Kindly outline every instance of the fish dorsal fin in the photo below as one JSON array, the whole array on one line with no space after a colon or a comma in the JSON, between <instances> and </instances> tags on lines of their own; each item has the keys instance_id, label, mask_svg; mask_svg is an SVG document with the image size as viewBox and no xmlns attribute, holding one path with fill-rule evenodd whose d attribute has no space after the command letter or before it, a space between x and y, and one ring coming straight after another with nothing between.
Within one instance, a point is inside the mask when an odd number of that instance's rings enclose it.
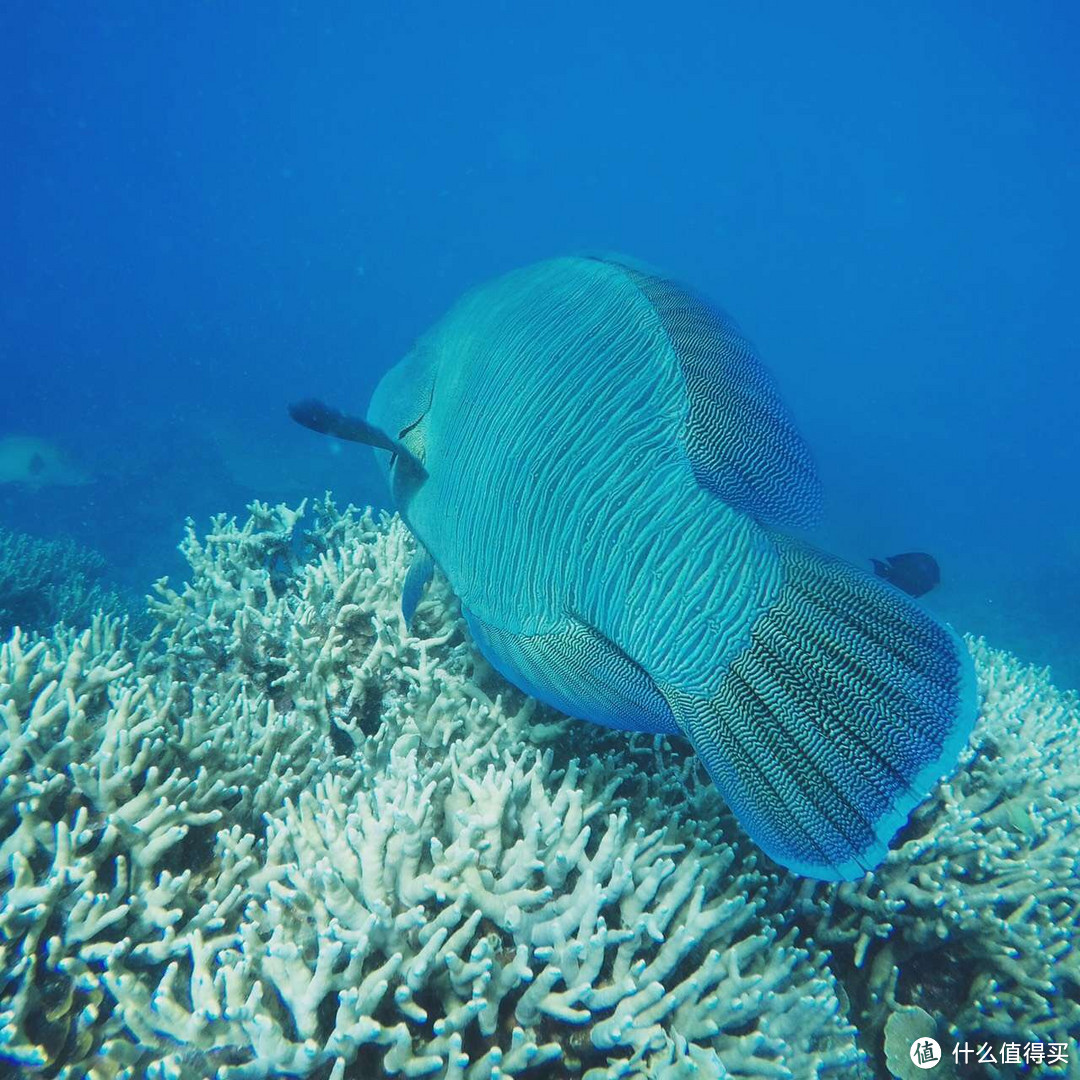
<instances>
[{"instance_id":1,"label":"fish dorsal fin","mask_svg":"<svg viewBox=\"0 0 1080 1080\"><path fill-rule=\"evenodd\" d=\"M653 307L681 367L689 403L683 439L698 485L766 525L803 526L814 523L821 511L821 489L812 458L771 377L748 340L728 316L682 286L648 270L613 257L599 260L621 269Z\"/></svg>"},{"instance_id":2,"label":"fish dorsal fin","mask_svg":"<svg viewBox=\"0 0 1080 1080\"><path fill-rule=\"evenodd\" d=\"M325 434L347 441L357 442L389 451L407 465L409 473L416 479L421 480L428 475L423 462L398 441L390 437L385 431L362 418L344 414L315 399L307 399L289 406L289 414L298 424L318 433Z\"/></svg>"}]
</instances>

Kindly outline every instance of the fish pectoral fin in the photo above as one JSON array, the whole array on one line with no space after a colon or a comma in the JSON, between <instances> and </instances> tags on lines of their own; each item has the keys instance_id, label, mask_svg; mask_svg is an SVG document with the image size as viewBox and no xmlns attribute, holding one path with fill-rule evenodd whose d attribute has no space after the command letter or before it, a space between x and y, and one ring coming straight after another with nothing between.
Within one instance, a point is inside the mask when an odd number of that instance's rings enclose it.
<instances>
[{"instance_id":1,"label":"fish pectoral fin","mask_svg":"<svg viewBox=\"0 0 1080 1080\"><path fill-rule=\"evenodd\" d=\"M410 471L418 478L423 479L428 475L424 464L411 452L382 429L362 418L345 414L316 399L307 399L289 405L288 412L292 419L300 425L318 433L332 436L342 440L360 443L388 451L408 464Z\"/></svg>"},{"instance_id":2,"label":"fish pectoral fin","mask_svg":"<svg viewBox=\"0 0 1080 1080\"><path fill-rule=\"evenodd\" d=\"M964 642L898 591L869 574L784 537L775 536L787 581L774 605L757 618L747 647L732 663L709 698L662 686L677 720L742 826L772 858L799 874L827 880L853 879L874 868L886 855L888 843L956 760L972 729L976 710L974 667Z\"/></svg>"},{"instance_id":3,"label":"fish pectoral fin","mask_svg":"<svg viewBox=\"0 0 1080 1080\"><path fill-rule=\"evenodd\" d=\"M410 624L425 588L432 578L434 567L434 561L425 547L418 540L416 551L411 562L404 581L402 595L402 614L406 624Z\"/></svg>"},{"instance_id":4,"label":"fish pectoral fin","mask_svg":"<svg viewBox=\"0 0 1080 1080\"><path fill-rule=\"evenodd\" d=\"M498 629L463 607L463 612L477 647L493 667L521 689L568 715L622 730L673 733L679 731L667 703L648 674L610 640L583 620L569 615L558 629L531 636Z\"/></svg>"}]
</instances>

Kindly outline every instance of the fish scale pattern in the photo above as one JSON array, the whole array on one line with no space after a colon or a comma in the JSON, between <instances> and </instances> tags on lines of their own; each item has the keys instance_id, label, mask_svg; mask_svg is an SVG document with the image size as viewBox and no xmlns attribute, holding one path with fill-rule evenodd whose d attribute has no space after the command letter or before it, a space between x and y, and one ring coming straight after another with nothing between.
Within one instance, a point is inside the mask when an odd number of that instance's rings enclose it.
<instances>
[{"instance_id":1,"label":"fish scale pattern","mask_svg":"<svg viewBox=\"0 0 1080 1080\"><path fill-rule=\"evenodd\" d=\"M743 648L754 620L774 598L780 582L775 556L751 519L722 503L696 483L679 433L686 410L686 384L653 306L619 267L585 260L559 260L502 278L466 298L422 341L437 385L428 417L428 461L432 474L407 507L410 523L450 579L466 610L505 633L535 637L561 632L571 610L651 674L703 692L716 687L720 669ZM417 377L413 364L389 374L373 400L372 417L387 430L398 430L408 418L393 411L398 380ZM698 613L700 629L671 637L688 612ZM722 564L741 567L740 573L722 573Z\"/></svg>"},{"instance_id":2,"label":"fish scale pattern","mask_svg":"<svg viewBox=\"0 0 1080 1080\"><path fill-rule=\"evenodd\" d=\"M503 288L487 290L455 316L440 335L438 389L432 411L433 451L439 458L436 481L414 513L419 519L437 499L439 546L463 603L484 612L494 624L523 633L552 632L562 624L566 593L558 587L560 574L536 573L536 567L559 567L582 578L583 605L621 596L619 552L636 550L642 532L661 544L666 523L662 516L647 522L633 493L642 491L639 475L643 462L657 465L644 494L674 487L684 466L680 451L658 418L682 398L676 367L655 362L662 338L646 302L627 286L612 290L610 269L594 274L545 273L539 281L513 281ZM642 570L639 584L651 583L662 568L656 560ZM585 354L591 358L587 370L579 362Z\"/></svg>"}]
</instances>

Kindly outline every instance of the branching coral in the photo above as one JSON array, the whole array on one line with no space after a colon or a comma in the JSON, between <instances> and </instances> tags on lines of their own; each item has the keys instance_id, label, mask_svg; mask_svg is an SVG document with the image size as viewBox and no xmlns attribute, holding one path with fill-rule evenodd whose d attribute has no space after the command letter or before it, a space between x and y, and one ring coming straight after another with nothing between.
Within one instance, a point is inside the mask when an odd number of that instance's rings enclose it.
<instances>
[{"instance_id":1,"label":"branching coral","mask_svg":"<svg viewBox=\"0 0 1080 1080\"><path fill-rule=\"evenodd\" d=\"M644 774L632 762L651 750L639 741L629 754L573 757L562 743L570 725L506 688L472 652L443 587L432 588L409 630L398 604L410 544L402 525L320 503L313 532L300 535L301 512L256 505L244 526L219 518L203 541L191 529L183 546L193 577L180 592L158 583L155 633L140 647L124 641L117 623L100 617L89 631L34 642L17 635L1 649L0 848L7 874L0 916L0 1052L30 1075L187 1078L432 1076L468 1080L503 1077L659 1078L853 1075L861 1060L824 955L805 948L769 898L770 878L728 841L718 802L689 780L689 767L657 746Z\"/></svg>"},{"instance_id":2,"label":"branching coral","mask_svg":"<svg viewBox=\"0 0 1080 1080\"><path fill-rule=\"evenodd\" d=\"M402 524L325 502L313 514L255 504L246 523L217 518L204 539L190 526L183 547L192 575L180 590L159 581L152 607L158 626L144 642L131 641L118 621L101 615L82 633L60 628L49 639L16 633L0 651L0 1058L31 1076L247 1080L260 1077L611 1080L860 1076L870 1069L846 1017L848 999L865 1049L883 1070L886 1020L924 1010L935 1030L960 1040L1068 1042L1080 1035L1080 969L1073 946L1080 918L1080 747L1076 698L1055 692L1045 675L974 642L983 712L960 770L918 809L882 869L861 881L826 887L775 871L744 842L697 763L669 740L611 735L552 714L503 683L472 650L445 586L436 581L406 627L399 598L412 545Z\"/></svg>"},{"instance_id":3,"label":"branching coral","mask_svg":"<svg viewBox=\"0 0 1080 1080\"><path fill-rule=\"evenodd\" d=\"M104 583L105 561L101 555L69 540L49 540L0 528L0 637L6 638L17 624L24 630L48 632L61 620L70 626L86 626L96 611L103 610L119 615L123 612L124 603L117 591Z\"/></svg>"}]
</instances>

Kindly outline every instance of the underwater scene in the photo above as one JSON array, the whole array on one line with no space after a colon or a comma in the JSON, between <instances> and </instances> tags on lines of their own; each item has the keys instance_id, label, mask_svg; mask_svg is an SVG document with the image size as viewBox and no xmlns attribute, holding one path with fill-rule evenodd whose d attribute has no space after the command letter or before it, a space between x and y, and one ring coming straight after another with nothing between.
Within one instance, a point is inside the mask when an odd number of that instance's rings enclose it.
<instances>
[{"instance_id":1,"label":"underwater scene","mask_svg":"<svg viewBox=\"0 0 1080 1080\"><path fill-rule=\"evenodd\" d=\"M43 0L0 8L0 127L0 1080L415 1080L1080 1080L1080 382L1078 8L1062 4L545 3L144 4Z\"/></svg>"}]
</instances>

